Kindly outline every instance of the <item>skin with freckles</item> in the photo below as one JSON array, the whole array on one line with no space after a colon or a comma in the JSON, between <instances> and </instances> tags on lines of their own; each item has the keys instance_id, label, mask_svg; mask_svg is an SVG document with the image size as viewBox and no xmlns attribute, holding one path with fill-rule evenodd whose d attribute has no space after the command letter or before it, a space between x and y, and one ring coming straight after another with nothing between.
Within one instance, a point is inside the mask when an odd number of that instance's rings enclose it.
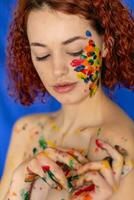
<instances>
[{"instance_id":1,"label":"skin with freckles","mask_svg":"<svg viewBox=\"0 0 134 200\"><path fill-rule=\"evenodd\" d=\"M13 137L4 177L2 181L0 197L3 199L8 189L10 189L10 200L21 200L32 194L32 200L52 200L62 199L67 200L72 198L76 200L90 199L95 200L107 200L112 193L112 200L124 200L128 199L128 194L133 197L133 184L134 177L132 161L134 157L133 147L134 145L133 128L133 124L115 104L108 99L101 89L101 79L98 86L98 80L100 76L101 60L105 56L103 36L98 33L90 21L76 15L70 15L58 12L53 12L45 7L40 10L34 10L29 14L27 24L27 34L30 46L32 62L42 82L50 94L62 104L62 108L60 111L46 115L45 114L28 116L18 122L14 129ZM72 170L77 163L80 168L78 176L70 176L68 186L70 189L74 183L75 187L71 194L66 189L66 177L68 174L68 169L61 162L61 155ZM65 81L77 83L74 89L67 93L61 94L56 92L52 86ZM57 180L64 185L64 189L60 190L53 188L57 184ZM62 151L62 155L56 152L52 148L58 148L58 152ZM40 159L41 163L35 161L38 154ZM18 166L21 166L15 175L14 171ZM111 164L106 158L111 156ZM21 199L17 199L16 194L19 194ZM121 148L113 148L118 144ZM27 169L30 160L32 164ZM31 194L31 184L35 181L33 185ZM12 179L12 187L9 186ZM121 181L121 187L117 187ZM129 153L124 155L125 150ZM47 157L50 155L51 162ZM65 157L66 153L70 155ZM94 173L95 170L100 173ZM42 172L45 177L42 178ZM96 189L94 193L94 184ZM54 162L58 159L58 163Z\"/></svg>"}]
</instances>

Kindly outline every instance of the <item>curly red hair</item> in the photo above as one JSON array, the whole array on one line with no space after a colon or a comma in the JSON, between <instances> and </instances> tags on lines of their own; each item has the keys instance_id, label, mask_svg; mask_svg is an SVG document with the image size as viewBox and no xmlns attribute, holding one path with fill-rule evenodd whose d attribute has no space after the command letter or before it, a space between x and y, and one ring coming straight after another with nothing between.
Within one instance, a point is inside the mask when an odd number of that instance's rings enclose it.
<instances>
[{"instance_id":1,"label":"curly red hair","mask_svg":"<svg viewBox=\"0 0 134 200\"><path fill-rule=\"evenodd\" d=\"M10 26L8 38L7 53L7 69L9 84L8 89L11 96L15 97L16 101L20 101L21 104L25 105L29 105L33 103L37 97L43 98L46 93L47 92L36 71L34 67L31 59L30 48L26 32L26 23L29 12L33 9L41 9L41 7L46 5L55 10L63 12L69 14L76 14L84 16L86 19L93 20L93 25L99 33L104 35L105 46L108 50L107 56L103 60L102 75L101 79L102 85L109 89L113 91L116 85L121 85L132 90L134 89L134 22L132 14L128 10L121 2L120 0L52 0L19 0L16 7L14 14L13 19Z\"/></svg>"}]
</instances>

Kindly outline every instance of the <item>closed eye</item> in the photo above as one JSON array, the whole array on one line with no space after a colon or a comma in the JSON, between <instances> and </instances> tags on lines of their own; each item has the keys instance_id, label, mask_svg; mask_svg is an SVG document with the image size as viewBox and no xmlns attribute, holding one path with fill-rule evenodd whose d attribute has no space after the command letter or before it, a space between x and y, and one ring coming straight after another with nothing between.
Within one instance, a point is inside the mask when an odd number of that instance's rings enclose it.
<instances>
[{"instance_id":1,"label":"closed eye","mask_svg":"<svg viewBox=\"0 0 134 200\"><path fill-rule=\"evenodd\" d=\"M83 53L83 49L77 52L71 53L66 53L72 56L76 56L76 57L81 55Z\"/></svg>"},{"instance_id":2,"label":"closed eye","mask_svg":"<svg viewBox=\"0 0 134 200\"><path fill-rule=\"evenodd\" d=\"M71 53L68 52L66 53L72 56L76 56L75 57L79 56L83 53L83 49L77 52ZM50 55L49 53L48 55L41 57L36 57L36 60L39 61L46 60Z\"/></svg>"},{"instance_id":3,"label":"closed eye","mask_svg":"<svg viewBox=\"0 0 134 200\"><path fill-rule=\"evenodd\" d=\"M36 60L39 61L46 60L50 55L49 53L48 55L41 57L36 57Z\"/></svg>"}]
</instances>

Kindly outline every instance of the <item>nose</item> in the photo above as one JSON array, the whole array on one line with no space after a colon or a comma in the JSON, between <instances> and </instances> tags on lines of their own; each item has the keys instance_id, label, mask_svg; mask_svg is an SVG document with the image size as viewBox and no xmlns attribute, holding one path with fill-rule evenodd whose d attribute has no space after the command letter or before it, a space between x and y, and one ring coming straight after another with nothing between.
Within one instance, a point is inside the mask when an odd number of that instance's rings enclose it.
<instances>
[{"instance_id":1,"label":"nose","mask_svg":"<svg viewBox=\"0 0 134 200\"><path fill-rule=\"evenodd\" d=\"M62 56L58 55L56 56L55 56L53 61L53 65L52 70L53 68L53 74L57 77L63 76L68 74L69 70L68 61L67 63L65 57L61 55Z\"/></svg>"}]
</instances>

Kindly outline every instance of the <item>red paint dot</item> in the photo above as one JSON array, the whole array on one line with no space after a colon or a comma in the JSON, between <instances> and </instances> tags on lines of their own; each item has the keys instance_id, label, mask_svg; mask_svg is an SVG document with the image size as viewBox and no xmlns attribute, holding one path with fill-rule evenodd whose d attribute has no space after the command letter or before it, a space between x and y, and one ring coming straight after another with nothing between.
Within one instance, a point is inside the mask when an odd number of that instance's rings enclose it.
<instances>
[{"instance_id":1,"label":"red paint dot","mask_svg":"<svg viewBox=\"0 0 134 200\"><path fill-rule=\"evenodd\" d=\"M47 166L42 166L43 171L45 171L46 172L50 170L50 167L46 165Z\"/></svg>"},{"instance_id":2,"label":"red paint dot","mask_svg":"<svg viewBox=\"0 0 134 200\"><path fill-rule=\"evenodd\" d=\"M96 141L96 145L100 148L103 148L103 144L98 138Z\"/></svg>"}]
</instances>

